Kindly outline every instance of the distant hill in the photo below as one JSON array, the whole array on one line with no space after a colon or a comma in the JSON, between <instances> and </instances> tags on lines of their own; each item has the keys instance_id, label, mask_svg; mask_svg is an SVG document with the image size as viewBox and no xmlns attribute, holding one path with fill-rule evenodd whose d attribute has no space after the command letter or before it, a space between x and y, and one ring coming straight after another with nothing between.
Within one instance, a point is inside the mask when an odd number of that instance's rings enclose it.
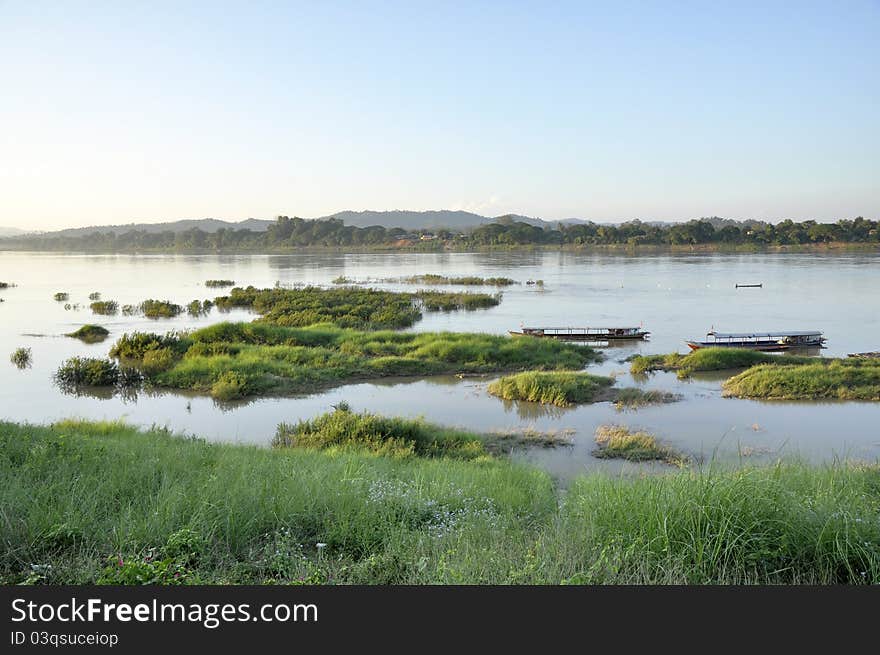
<instances>
[{"instance_id":1,"label":"distant hill","mask_svg":"<svg viewBox=\"0 0 880 655\"><path fill-rule=\"evenodd\" d=\"M18 228L10 227L4 227L0 226L0 238L5 237L18 236L23 235L29 233L26 231Z\"/></svg>"},{"instance_id":2,"label":"distant hill","mask_svg":"<svg viewBox=\"0 0 880 655\"><path fill-rule=\"evenodd\" d=\"M232 222L209 218L204 219L187 219L162 223L135 223L119 225L93 226L78 228L71 228L48 233L54 236L85 236L97 233L110 233L121 234L136 231L141 231L149 233L156 233L168 231L175 232L184 232L191 229L198 229L204 232L213 233L222 228L231 229L246 229L254 231L265 231L274 220L247 219L239 222Z\"/></svg>"},{"instance_id":3,"label":"distant hill","mask_svg":"<svg viewBox=\"0 0 880 655\"><path fill-rule=\"evenodd\" d=\"M314 219L319 220L335 218L343 221L345 225L359 227L381 226L387 228L399 227L408 230L435 230L443 228L454 230L467 230L481 225L493 223L525 222L542 228L555 226L561 221L544 221L540 219L513 214L495 217L489 217L465 211L439 210L431 211L367 211L344 211ZM138 231L149 233L170 232L176 233L196 229L212 234L220 229L264 231L275 221L250 218L239 222L233 222L210 218L200 219L189 219L160 223L139 223L71 228L43 234L61 237L72 237L111 232L117 234ZM23 231L0 233L0 237L21 235ZM561 222L584 222L579 219L567 219Z\"/></svg>"}]
</instances>

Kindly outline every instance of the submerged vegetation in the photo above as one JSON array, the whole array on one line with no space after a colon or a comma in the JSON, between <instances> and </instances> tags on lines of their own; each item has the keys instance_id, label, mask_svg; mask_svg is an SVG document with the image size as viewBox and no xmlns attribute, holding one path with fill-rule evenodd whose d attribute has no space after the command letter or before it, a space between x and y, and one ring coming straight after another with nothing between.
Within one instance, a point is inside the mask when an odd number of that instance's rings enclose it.
<instances>
[{"instance_id":1,"label":"submerged vegetation","mask_svg":"<svg viewBox=\"0 0 880 655\"><path fill-rule=\"evenodd\" d=\"M75 331L64 335L79 339L87 343L94 343L102 341L109 335L109 331L105 328L101 326L92 324L85 324Z\"/></svg>"},{"instance_id":2,"label":"submerged vegetation","mask_svg":"<svg viewBox=\"0 0 880 655\"><path fill-rule=\"evenodd\" d=\"M205 281L205 286L210 288L221 287L231 287L235 285L235 280L217 279L211 279Z\"/></svg>"},{"instance_id":3,"label":"submerged vegetation","mask_svg":"<svg viewBox=\"0 0 880 655\"><path fill-rule=\"evenodd\" d=\"M607 399L604 393L615 383L611 377L598 376L576 371L555 371L553 372L525 372L503 377L491 383L488 388L489 393L507 400L518 400L550 404L564 407L580 403L594 402L600 399ZM522 340L512 340L517 342Z\"/></svg>"},{"instance_id":4,"label":"submerged vegetation","mask_svg":"<svg viewBox=\"0 0 880 655\"><path fill-rule=\"evenodd\" d=\"M189 303L186 308L187 312L190 316L197 317L207 315L213 307L214 303L210 300L206 299L202 301L196 299Z\"/></svg>"},{"instance_id":5,"label":"submerged vegetation","mask_svg":"<svg viewBox=\"0 0 880 655\"><path fill-rule=\"evenodd\" d=\"M876 584L880 581L879 468L839 464L821 468L790 464L725 471L685 471L642 477L591 475L574 480L562 499L547 473L497 458L462 461L450 458L387 457L356 450L319 451L311 448L264 449L178 438L163 430L141 431L119 423L66 421L46 427L0 423L0 503L5 512L0 525L0 583L208 584L470 584L732 584L741 583Z\"/></svg>"},{"instance_id":6,"label":"submerged vegetation","mask_svg":"<svg viewBox=\"0 0 880 655\"><path fill-rule=\"evenodd\" d=\"M725 396L774 400L815 400L822 399L880 401L880 360L851 358L793 366L760 365L749 369L723 382L723 392Z\"/></svg>"},{"instance_id":7,"label":"submerged vegetation","mask_svg":"<svg viewBox=\"0 0 880 655\"><path fill-rule=\"evenodd\" d=\"M250 308L262 315L258 321L293 327L302 327L322 323L329 323L343 328L372 329L403 328L411 326L422 317L421 311L449 311L461 309L475 309L497 305L501 300L493 295L430 291L403 293L350 287L330 289L315 287L258 289L254 287L232 289L229 295L216 298L215 303L221 309L240 307Z\"/></svg>"},{"instance_id":8,"label":"submerged vegetation","mask_svg":"<svg viewBox=\"0 0 880 655\"><path fill-rule=\"evenodd\" d=\"M435 274L424 274L400 278L398 279L390 278L385 281L399 281L408 284L443 285L484 286L496 286L501 287L515 285L516 281L510 278L502 277L492 277L464 276L452 277Z\"/></svg>"},{"instance_id":9,"label":"submerged vegetation","mask_svg":"<svg viewBox=\"0 0 880 655\"><path fill-rule=\"evenodd\" d=\"M167 300L161 300L149 299L142 302L139 306L140 311L148 318L172 318L177 316L183 312L184 308L180 305L171 302Z\"/></svg>"},{"instance_id":10,"label":"submerged vegetation","mask_svg":"<svg viewBox=\"0 0 880 655\"><path fill-rule=\"evenodd\" d=\"M673 353L659 355L635 356L631 362L631 373L638 374L659 370L666 371L676 371L679 378L685 378L694 372L724 370L750 367L759 364L769 363L783 365L795 365L820 361L813 357L779 354L775 355L741 348L710 347L696 350L684 355Z\"/></svg>"},{"instance_id":11,"label":"submerged vegetation","mask_svg":"<svg viewBox=\"0 0 880 655\"><path fill-rule=\"evenodd\" d=\"M334 411L307 421L301 421L294 425L279 424L273 444L276 448L287 447L343 450L348 449L364 450L378 454L396 457L420 456L425 457L450 457L458 459L473 459L486 456L486 451L479 436L473 433L448 428L428 423L423 420L381 416L370 413L354 413L344 404Z\"/></svg>"},{"instance_id":12,"label":"submerged vegetation","mask_svg":"<svg viewBox=\"0 0 880 655\"><path fill-rule=\"evenodd\" d=\"M615 392L614 404L618 410L632 410L647 406L670 403L679 401L683 397L679 394L660 390L644 390L636 387L616 389Z\"/></svg>"},{"instance_id":13,"label":"submerged vegetation","mask_svg":"<svg viewBox=\"0 0 880 655\"><path fill-rule=\"evenodd\" d=\"M686 466L688 458L667 445L660 444L653 435L643 431L631 431L624 426L614 425L602 425L597 428L595 438L598 448L592 452L593 456L602 459L622 459L635 462L657 460L677 466Z\"/></svg>"},{"instance_id":14,"label":"submerged vegetation","mask_svg":"<svg viewBox=\"0 0 880 655\"><path fill-rule=\"evenodd\" d=\"M81 357L73 357L66 360L57 370L54 377L59 386L66 387L89 386L111 386L116 384L119 378L119 368L116 363L108 359Z\"/></svg>"},{"instance_id":15,"label":"submerged vegetation","mask_svg":"<svg viewBox=\"0 0 880 655\"><path fill-rule=\"evenodd\" d=\"M366 332L323 326L292 328L254 322L250 323L220 323L185 335L169 334L163 337L153 334L135 333L123 336L110 351L111 356L143 369L149 358L148 374L152 383L158 386L209 392L218 399L229 400L258 394L309 392L359 379L456 373L482 373L534 369L580 369L598 357L596 352L586 347L547 340L516 340L494 335L453 333L405 333L388 331Z\"/></svg>"},{"instance_id":16,"label":"submerged vegetation","mask_svg":"<svg viewBox=\"0 0 880 655\"><path fill-rule=\"evenodd\" d=\"M20 369L30 367L32 360L32 350L28 347L19 347L14 350L10 356L11 363Z\"/></svg>"},{"instance_id":17,"label":"submerged vegetation","mask_svg":"<svg viewBox=\"0 0 880 655\"><path fill-rule=\"evenodd\" d=\"M116 315L119 309L119 306L117 302L112 300L104 301L96 300L89 305L93 313L101 315Z\"/></svg>"}]
</instances>

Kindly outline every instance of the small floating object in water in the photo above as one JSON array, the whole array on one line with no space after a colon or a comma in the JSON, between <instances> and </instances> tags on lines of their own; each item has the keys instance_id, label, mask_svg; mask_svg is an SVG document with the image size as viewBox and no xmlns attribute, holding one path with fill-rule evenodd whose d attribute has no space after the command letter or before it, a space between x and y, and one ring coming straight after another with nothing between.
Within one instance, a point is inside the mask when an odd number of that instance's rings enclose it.
<instances>
[{"instance_id":1,"label":"small floating object in water","mask_svg":"<svg viewBox=\"0 0 880 655\"><path fill-rule=\"evenodd\" d=\"M759 284L737 284L736 283L735 288L762 288L763 284L761 283L757 283Z\"/></svg>"}]
</instances>

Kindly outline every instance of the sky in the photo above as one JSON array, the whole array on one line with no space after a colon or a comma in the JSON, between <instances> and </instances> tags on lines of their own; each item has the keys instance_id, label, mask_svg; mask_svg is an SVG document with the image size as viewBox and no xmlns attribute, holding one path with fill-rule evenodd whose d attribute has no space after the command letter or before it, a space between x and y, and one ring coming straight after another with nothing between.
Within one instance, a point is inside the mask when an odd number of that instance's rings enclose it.
<instances>
[{"instance_id":1,"label":"sky","mask_svg":"<svg viewBox=\"0 0 880 655\"><path fill-rule=\"evenodd\" d=\"M553 220L576 216L597 221L682 220L715 215L746 220L880 218L880 0L825 2L286 2L165 2L0 0L0 225L40 230L79 226L211 217L232 220L290 215L317 217L344 210L463 209L490 216L517 213Z\"/></svg>"}]
</instances>

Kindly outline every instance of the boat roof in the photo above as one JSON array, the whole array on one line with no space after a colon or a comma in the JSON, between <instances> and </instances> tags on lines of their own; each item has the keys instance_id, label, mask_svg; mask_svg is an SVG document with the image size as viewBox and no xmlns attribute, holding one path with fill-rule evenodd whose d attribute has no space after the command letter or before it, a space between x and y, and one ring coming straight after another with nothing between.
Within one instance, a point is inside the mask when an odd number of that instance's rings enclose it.
<instances>
[{"instance_id":1,"label":"boat roof","mask_svg":"<svg viewBox=\"0 0 880 655\"><path fill-rule=\"evenodd\" d=\"M793 337L804 336L822 336L822 331L795 331L773 332L736 333L722 333L713 331L708 333L716 338L745 338L768 337L777 338L789 336Z\"/></svg>"},{"instance_id":2,"label":"boat roof","mask_svg":"<svg viewBox=\"0 0 880 655\"><path fill-rule=\"evenodd\" d=\"M521 328L525 330L640 330L640 327L578 327L568 326L562 327L526 326Z\"/></svg>"}]
</instances>

